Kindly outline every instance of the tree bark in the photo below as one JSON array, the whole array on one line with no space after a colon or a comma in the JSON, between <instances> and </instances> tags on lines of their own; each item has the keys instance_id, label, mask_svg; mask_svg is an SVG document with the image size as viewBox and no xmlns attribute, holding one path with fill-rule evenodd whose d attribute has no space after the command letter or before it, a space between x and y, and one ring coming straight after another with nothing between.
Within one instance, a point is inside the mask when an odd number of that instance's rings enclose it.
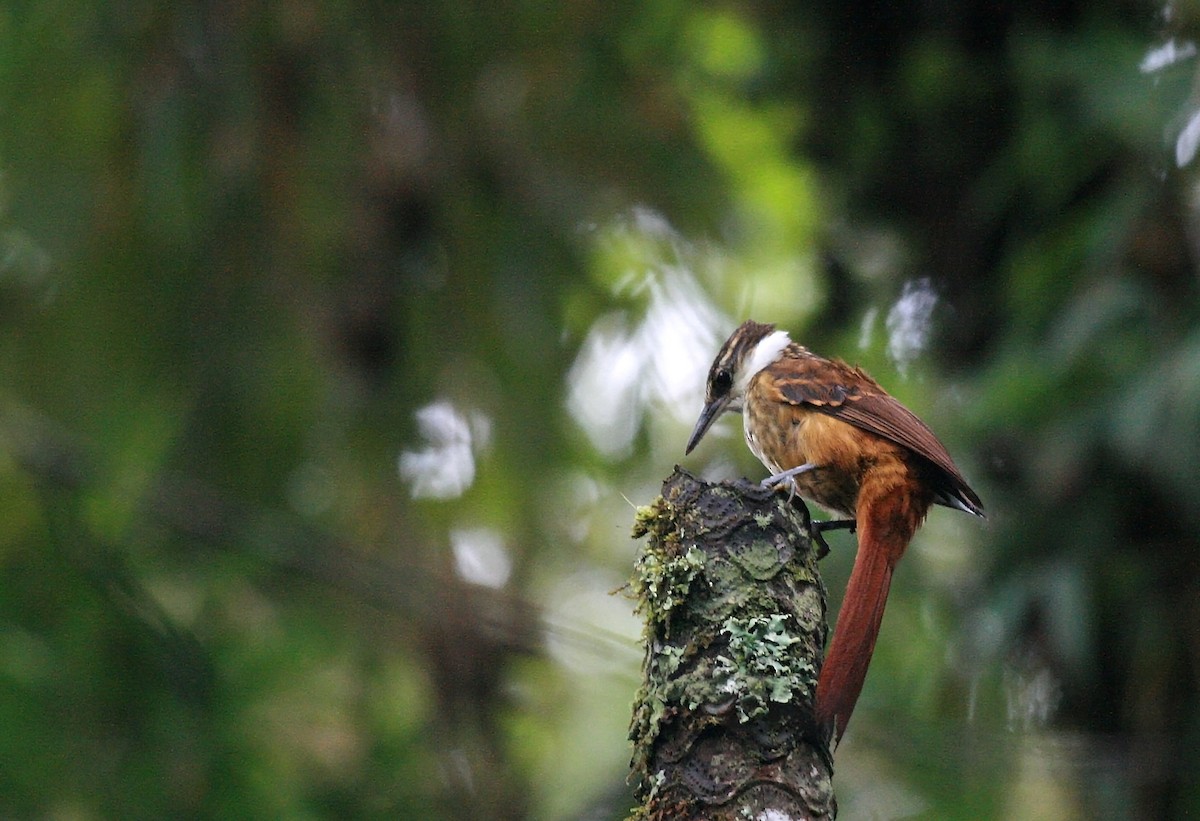
<instances>
[{"instance_id":1,"label":"tree bark","mask_svg":"<svg viewBox=\"0 0 1200 821\"><path fill-rule=\"evenodd\" d=\"M827 743L813 723L812 699L826 634L825 591L816 569L816 554L807 529L807 513L797 501L746 482L709 484L678 467L664 483L661 497L638 512L633 535L650 537L637 562L631 586L645 624L644 682L635 699L630 735L635 747L630 772L640 801L631 818L658 821L746 819L827 819L837 816L831 783L832 765Z\"/></svg>"}]
</instances>

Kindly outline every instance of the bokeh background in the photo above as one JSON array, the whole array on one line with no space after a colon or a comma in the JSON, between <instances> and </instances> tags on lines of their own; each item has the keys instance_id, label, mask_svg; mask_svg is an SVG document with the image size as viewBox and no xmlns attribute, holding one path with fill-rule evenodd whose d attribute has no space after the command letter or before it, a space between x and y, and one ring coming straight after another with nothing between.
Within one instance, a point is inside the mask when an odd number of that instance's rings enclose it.
<instances>
[{"instance_id":1,"label":"bokeh background","mask_svg":"<svg viewBox=\"0 0 1200 821\"><path fill-rule=\"evenodd\" d=\"M81 2L16 0L0 8L0 816L43 819L222 818L619 819L629 807L627 724L640 661L637 622L621 589L637 551L629 524L677 461L712 478L763 475L729 419L683 460L708 364L724 336L744 317L776 322L814 350L860 363L936 429L988 506L988 522L937 509L902 563L868 684L837 763L843 818L1033 819L1166 818L1200 815L1200 362L1197 6L1191 2L589 2ZM836 605L853 557L854 537L837 533L824 572Z\"/></svg>"}]
</instances>

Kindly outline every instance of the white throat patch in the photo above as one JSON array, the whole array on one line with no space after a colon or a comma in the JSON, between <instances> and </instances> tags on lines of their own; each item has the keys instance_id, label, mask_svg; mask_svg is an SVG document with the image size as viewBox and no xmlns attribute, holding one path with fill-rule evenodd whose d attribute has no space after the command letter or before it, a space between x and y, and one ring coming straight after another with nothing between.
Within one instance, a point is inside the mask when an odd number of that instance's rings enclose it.
<instances>
[{"instance_id":1,"label":"white throat patch","mask_svg":"<svg viewBox=\"0 0 1200 821\"><path fill-rule=\"evenodd\" d=\"M777 330L763 338L754 348L740 372L735 387L735 392L740 395L744 394L752 378L761 370L774 362L791 341L786 331Z\"/></svg>"}]
</instances>

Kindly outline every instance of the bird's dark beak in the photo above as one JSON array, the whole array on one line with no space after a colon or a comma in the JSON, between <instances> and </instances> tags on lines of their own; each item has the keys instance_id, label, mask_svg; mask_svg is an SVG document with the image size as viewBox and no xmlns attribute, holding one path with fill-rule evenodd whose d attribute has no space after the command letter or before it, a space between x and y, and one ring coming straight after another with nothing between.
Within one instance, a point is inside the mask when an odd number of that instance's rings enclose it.
<instances>
[{"instance_id":1,"label":"bird's dark beak","mask_svg":"<svg viewBox=\"0 0 1200 821\"><path fill-rule=\"evenodd\" d=\"M713 400L705 405L699 417L685 449L685 455L689 454L696 446L713 423L725 409L729 402L729 397L725 396Z\"/></svg>"}]
</instances>

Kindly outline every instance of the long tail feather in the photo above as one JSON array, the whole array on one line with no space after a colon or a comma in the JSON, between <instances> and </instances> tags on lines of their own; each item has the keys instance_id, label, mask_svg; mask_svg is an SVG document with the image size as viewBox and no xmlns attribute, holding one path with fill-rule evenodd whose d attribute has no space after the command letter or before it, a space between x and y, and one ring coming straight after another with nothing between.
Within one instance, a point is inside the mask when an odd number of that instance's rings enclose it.
<instances>
[{"instance_id":1,"label":"long tail feather","mask_svg":"<svg viewBox=\"0 0 1200 821\"><path fill-rule=\"evenodd\" d=\"M887 493L872 492L865 486L860 493L860 504L857 514L859 547L833 635L818 679L815 708L818 726L833 731L834 744L841 739L862 690L881 624L894 569L928 508L929 502L893 488Z\"/></svg>"},{"instance_id":2,"label":"long tail feather","mask_svg":"<svg viewBox=\"0 0 1200 821\"><path fill-rule=\"evenodd\" d=\"M861 543L833 636L819 676L815 702L818 726L834 729L835 743L842 736L861 692L881 624L894 567L881 550L864 550L865 541Z\"/></svg>"}]
</instances>

